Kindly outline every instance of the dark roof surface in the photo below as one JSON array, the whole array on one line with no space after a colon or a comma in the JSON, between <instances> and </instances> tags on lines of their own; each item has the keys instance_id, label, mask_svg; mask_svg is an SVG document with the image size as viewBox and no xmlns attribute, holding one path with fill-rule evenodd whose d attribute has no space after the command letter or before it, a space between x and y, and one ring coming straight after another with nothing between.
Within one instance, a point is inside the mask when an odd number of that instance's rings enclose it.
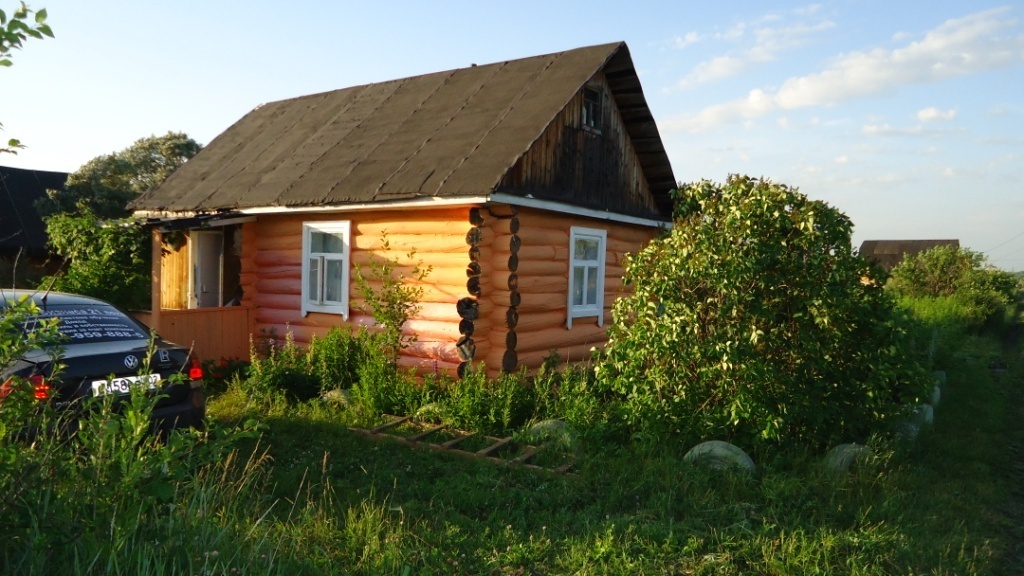
<instances>
[{"instance_id":1,"label":"dark roof surface","mask_svg":"<svg viewBox=\"0 0 1024 576\"><path fill-rule=\"evenodd\" d=\"M662 206L676 182L625 43L615 43L360 86L261 105L230 127L161 184L138 198L130 207L136 210L183 212L270 207L295 207L427 198L457 198L489 194L584 84L603 69L654 195Z\"/></svg>"},{"instance_id":2,"label":"dark roof surface","mask_svg":"<svg viewBox=\"0 0 1024 576\"><path fill-rule=\"evenodd\" d=\"M37 199L45 198L47 189L62 189L68 177L68 173L43 171L4 167L0 166L0 254L14 255L21 251L23 255L33 257L44 257L48 252L46 246L48 240L44 224L34 205Z\"/></svg>"},{"instance_id":3,"label":"dark roof surface","mask_svg":"<svg viewBox=\"0 0 1024 576\"><path fill-rule=\"evenodd\" d=\"M931 239L929 240L867 240L862 242L859 253L862 256L881 265L885 270L890 271L903 260L906 254L916 254L940 246L948 246L959 247L959 239Z\"/></svg>"}]
</instances>

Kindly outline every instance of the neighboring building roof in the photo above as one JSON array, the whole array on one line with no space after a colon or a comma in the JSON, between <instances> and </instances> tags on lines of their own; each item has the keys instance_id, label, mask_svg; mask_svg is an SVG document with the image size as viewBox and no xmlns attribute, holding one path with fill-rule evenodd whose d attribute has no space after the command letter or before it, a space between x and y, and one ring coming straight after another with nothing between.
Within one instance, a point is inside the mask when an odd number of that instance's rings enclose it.
<instances>
[{"instance_id":1,"label":"neighboring building roof","mask_svg":"<svg viewBox=\"0 0 1024 576\"><path fill-rule=\"evenodd\" d=\"M454 199L492 194L504 176L576 94L596 73L604 72L660 212L671 214L669 191L677 185L626 45L622 42L348 88L266 104L246 115L160 184L134 201L129 207L142 212L202 212L272 207L305 207L433 198Z\"/></svg>"},{"instance_id":2,"label":"neighboring building roof","mask_svg":"<svg viewBox=\"0 0 1024 576\"><path fill-rule=\"evenodd\" d=\"M23 255L31 257L44 257L49 253L46 246L48 240L44 223L34 205L37 200L45 198L47 189L62 189L68 177L68 173L43 171L5 167L0 166L0 255L16 255L20 251Z\"/></svg>"},{"instance_id":3,"label":"neighboring building roof","mask_svg":"<svg viewBox=\"0 0 1024 576\"><path fill-rule=\"evenodd\" d=\"M938 240L867 240L862 243L859 251L860 255L879 264L887 271L891 271L895 266L901 262L907 254L916 254L940 246L950 246L959 248L960 244L958 239L940 239Z\"/></svg>"}]
</instances>

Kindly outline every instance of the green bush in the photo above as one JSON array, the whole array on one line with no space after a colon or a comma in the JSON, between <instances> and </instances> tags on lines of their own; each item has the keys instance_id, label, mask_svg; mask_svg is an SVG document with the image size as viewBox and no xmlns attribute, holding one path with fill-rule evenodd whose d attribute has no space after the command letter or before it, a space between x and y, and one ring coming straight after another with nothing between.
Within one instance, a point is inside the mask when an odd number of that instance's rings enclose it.
<instances>
[{"instance_id":1,"label":"green bush","mask_svg":"<svg viewBox=\"0 0 1024 576\"><path fill-rule=\"evenodd\" d=\"M257 398L269 398L279 392L291 401L308 401L321 395L325 391L353 386L359 378L359 371L374 359L373 352L380 348L379 339L363 329L354 332L347 326L331 328L323 338L314 337L308 346L304 348L296 343L291 332L287 333L283 340L269 337L265 353L256 350L256 345L251 345L251 364L242 386L246 391Z\"/></svg>"},{"instance_id":2,"label":"green bush","mask_svg":"<svg viewBox=\"0 0 1024 576\"><path fill-rule=\"evenodd\" d=\"M104 222L91 215L56 214L46 219L48 238L56 253L66 260L68 268L52 277L45 277L40 284L41 289L52 289L102 298L126 310L148 309L150 305L150 265L151 255L148 230L139 222L130 220Z\"/></svg>"},{"instance_id":3,"label":"green bush","mask_svg":"<svg viewBox=\"0 0 1024 576\"><path fill-rule=\"evenodd\" d=\"M1016 275L988 266L983 254L959 247L940 246L915 254L909 254L893 270L886 286L917 319L940 330L956 325L969 330L987 329L998 333L1016 319L1021 288Z\"/></svg>"},{"instance_id":4,"label":"green bush","mask_svg":"<svg viewBox=\"0 0 1024 576\"><path fill-rule=\"evenodd\" d=\"M433 392L431 386L421 386L411 372L399 370L388 344L394 342L388 333L371 333L365 332L361 334L364 351L363 362L357 369L358 378L352 388L352 399L367 413L372 415L389 414L410 414L431 400Z\"/></svg>"},{"instance_id":5,"label":"green bush","mask_svg":"<svg viewBox=\"0 0 1024 576\"><path fill-rule=\"evenodd\" d=\"M524 372L502 374L496 379L489 379L485 371L470 369L458 380L449 380L441 390L438 402L444 422L457 428L496 435L508 433L528 422L534 413L534 396Z\"/></svg>"},{"instance_id":6,"label":"green bush","mask_svg":"<svg viewBox=\"0 0 1024 576\"><path fill-rule=\"evenodd\" d=\"M905 329L891 297L872 280L873 268L852 254L850 239L852 224L844 214L787 186L742 176L730 176L724 185L704 181L676 191L675 223L670 233L654 241L627 262L625 278L633 293L615 303L605 356L597 368L602 385L623 398L625 422L635 434L651 438L726 439L748 446L796 442L813 445L865 439L870 431L903 412L923 394L927 381L904 347Z\"/></svg>"}]
</instances>

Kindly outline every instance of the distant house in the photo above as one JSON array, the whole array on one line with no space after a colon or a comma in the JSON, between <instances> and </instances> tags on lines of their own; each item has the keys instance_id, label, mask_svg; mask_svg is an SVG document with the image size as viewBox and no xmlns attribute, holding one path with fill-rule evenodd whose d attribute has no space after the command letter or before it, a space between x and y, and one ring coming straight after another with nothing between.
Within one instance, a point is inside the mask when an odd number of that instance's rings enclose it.
<instances>
[{"instance_id":1,"label":"distant house","mask_svg":"<svg viewBox=\"0 0 1024 576\"><path fill-rule=\"evenodd\" d=\"M47 268L50 255L45 225L35 207L36 201L46 197L46 189L62 190L68 177L67 173L14 168L0 166L0 281L3 287L9 287L15 282L21 287L34 287L33 282L42 275L54 271Z\"/></svg>"},{"instance_id":2,"label":"distant house","mask_svg":"<svg viewBox=\"0 0 1024 576\"><path fill-rule=\"evenodd\" d=\"M468 364L484 362L491 371L538 367L552 349L570 360L584 359L605 342L612 301L622 294L623 256L640 248L670 221L674 176L626 44L616 43L354 87L266 104L250 112L159 185L132 203L136 216L155 223L156 243L172 237L174 248L155 260L153 320L162 332L186 344L212 328L170 310L209 311L211 320L233 300L250 312L243 335L291 331L301 343L337 325L373 323L352 280L352 270L382 256L385 238L403 266L421 262L433 268L423 283L422 311L405 326L419 340L404 351L399 363L422 370L464 370ZM169 320L192 326L179 337Z\"/></svg>"},{"instance_id":3,"label":"distant house","mask_svg":"<svg viewBox=\"0 0 1024 576\"><path fill-rule=\"evenodd\" d=\"M959 240L952 239L944 240L867 240L862 243L859 251L860 255L878 264L889 273L894 267L901 262L907 254L916 254L940 246L949 246L959 248Z\"/></svg>"}]
</instances>

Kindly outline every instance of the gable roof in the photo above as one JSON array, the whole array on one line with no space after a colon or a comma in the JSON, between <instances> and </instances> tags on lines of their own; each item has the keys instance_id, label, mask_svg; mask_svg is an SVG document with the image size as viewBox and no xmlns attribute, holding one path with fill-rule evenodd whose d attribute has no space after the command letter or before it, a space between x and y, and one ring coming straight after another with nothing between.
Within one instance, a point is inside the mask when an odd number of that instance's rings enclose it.
<instances>
[{"instance_id":1,"label":"gable roof","mask_svg":"<svg viewBox=\"0 0 1024 576\"><path fill-rule=\"evenodd\" d=\"M48 239L44 222L35 208L35 203L38 199L46 198L46 189L63 189L68 176L67 173L14 168L0 166L0 255L15 255L21 251L24 255L32 257L44 257L48 254L47 245Z\"/></svg>"},{"instance_id":2,"label":"gable roof","mask_svg":"<svg viewBox=\"0 0 1024 576\"><path fill-rule=\"evenodd\" d=\"M604 71L659 209L670 215L671 201L667 193L677 185L626 45L621 42L359 86L260 105L224 132L158 186L136 199L129 207L137 211L204 212L272 207L288 208L435 198L479 197L493 192L502 178L574 96L597 72Z\"/></svg>"},{"instance_id":3,"label":"gable roof","mask_svg":"<svg viewBox=\"0 0 1024 576\"><path fill-rule=\"evenodd\" d=\"M882 266L886 271L890 271L901 262L907 254L916 254L940 246L960 247L959 239L931 239L929 240L867 240L863 241L859 250L860 255Z\"/></svg>"}]
</instances>

